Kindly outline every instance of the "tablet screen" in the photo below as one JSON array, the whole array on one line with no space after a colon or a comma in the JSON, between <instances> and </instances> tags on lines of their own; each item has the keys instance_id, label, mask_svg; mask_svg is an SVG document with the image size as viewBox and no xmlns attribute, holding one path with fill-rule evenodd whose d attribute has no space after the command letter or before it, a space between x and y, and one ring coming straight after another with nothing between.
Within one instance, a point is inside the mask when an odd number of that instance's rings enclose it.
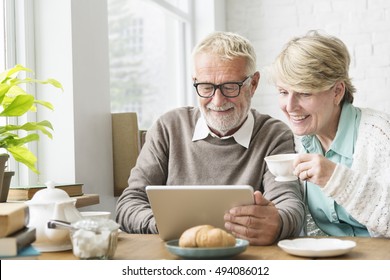
<instances>
[{"instance_id":1,"label":"tablet screen","mask_svg":"<svg viewBox=\"0 0 390 280\"><path fill-rule=\"evenodd\" d=\"M194 226L207 224L224 229L224 221L223 217L226 212L233 207L243 205L249 205L254 203L253 192L253 188L248 185L218 185L216 186L206 185L196 186L147 186L146 190L156 222L159 232L160 237L164 240L171 240L180 238L181 234L187 229Z\"/></svg>"}]
</instances>

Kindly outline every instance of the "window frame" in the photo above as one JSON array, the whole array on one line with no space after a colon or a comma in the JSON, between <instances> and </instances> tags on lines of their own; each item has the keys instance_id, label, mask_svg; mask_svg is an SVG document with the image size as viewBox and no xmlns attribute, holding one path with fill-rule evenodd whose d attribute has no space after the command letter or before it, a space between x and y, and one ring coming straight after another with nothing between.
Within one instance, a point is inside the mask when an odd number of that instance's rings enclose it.
<instances>
[{"instance_id":1,"label":"window frame","mask_svg":"<svg viewBox=\"0 0 390 280\"><path fill-rule=\"evenodd\" d=\"M17 64L21 64L35 71L34 26L33 1L23 0L3 0L4 10L4 27L6 39L5 40L5 56L4 54L6 68L10 68ZM39 176L20 163L15 161L11 156L8 161L8 169L16 172L12 180L12 185L27 185L36 184L39 180ZM15 124L20 123L37 121L36 114L32 113L21 117L15 121L7 120L7 122ZM38 151L38 142L32 142L27 144L29 149L36 155ZM34 84L28 84L23 86L29 93L35 95L36 92Z\"/></svg>"},{"instance_id":2,"label":"window frame","mask_svg":"<svg viewBox=\"0 0 390 280\"><path fill-rule=\"evenodd\" d=\"M175 47L178 51L175 55L175 60L178 76L172 77L172 82L175 89L175 95L173 95L172 106L173 108L181 106L193 106L196 102L196 95L194 95L191 78L191 52L193 47L194 29L193 17L194 9L194 0L186 0L186 11L183 10L165 0L149 0L153 6L165 14L165 16L178 22L175 28L172 32L177 39ZM126 107L121 109L112 109L112 112L117 112L126 111ZM148 127L142 127L142 122L140 122L141 128L144 129L148 129ZM166 110L173 109L168 107L167 106ZM155 121L152 116L151 122ZM138 117L142 119L142 114ZM178 3L182 5L183 1Z\"/></svg>"}]
</instances>

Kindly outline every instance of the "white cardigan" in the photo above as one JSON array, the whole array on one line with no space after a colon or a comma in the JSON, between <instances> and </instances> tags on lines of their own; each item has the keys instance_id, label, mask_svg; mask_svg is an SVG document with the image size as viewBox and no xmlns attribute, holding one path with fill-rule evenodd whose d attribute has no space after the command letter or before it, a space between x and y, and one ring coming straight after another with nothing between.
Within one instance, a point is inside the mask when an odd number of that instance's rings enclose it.
<instances>
[{"instance_id":1,"label":"white cardigan","mask_svg":"<svg viewBox=\"0 0 390 280\"><path fill-rule=\"evenodd\" d=\"M338 164L328 183L322 188L323 192L331 197L358 221L366 226L371 236L380 237L390 237L390 115L370 109L362 109L362 114L353 159L353 163L350 169L344 165Z\"/></svg>"}]
</instances>

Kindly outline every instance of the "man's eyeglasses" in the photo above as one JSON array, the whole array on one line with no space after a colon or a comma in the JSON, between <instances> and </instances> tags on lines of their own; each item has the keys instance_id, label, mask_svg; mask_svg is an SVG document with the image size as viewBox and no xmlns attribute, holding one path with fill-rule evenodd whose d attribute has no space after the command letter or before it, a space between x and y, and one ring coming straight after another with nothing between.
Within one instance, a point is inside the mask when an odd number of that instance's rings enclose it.
<instances>
[{"instance_id":1,"label":"man's eyeglasses","mask_svg":"<svg viewBox=\"0 0 390 280\"><path fill-rule=\"evenodd\" d=\"M228 98L232 98L237 97L240 93L241 88L247 80L247 79L253 77L251 76L247 76L243 81L239 82L228 82L216 85L212 83L196 83L196 81L193 85L196 89L198 95L203 98L209 98L213 97L217 88L219 88L223 96L224 96Z\"/></svg>"}]
</instances>

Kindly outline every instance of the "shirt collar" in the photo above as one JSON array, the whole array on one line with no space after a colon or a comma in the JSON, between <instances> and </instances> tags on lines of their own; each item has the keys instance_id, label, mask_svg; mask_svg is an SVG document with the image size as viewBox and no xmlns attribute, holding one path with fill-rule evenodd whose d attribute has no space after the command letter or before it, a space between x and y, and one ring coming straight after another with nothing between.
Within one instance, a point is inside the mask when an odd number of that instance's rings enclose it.
<instances>
[{"instance_id":1,"label":"shirt collar","mask_svg":"<svg viewBox=\"0 0 390 280\"><path fill-rule=\"evenodd\" d=\"M351 103L345 102L342 108L337 131L335 138L330 147L334 151L339 154L352 159L353 157L355 138L357 127L355 124L357 117L357 113L356 109ZM349 145L345 145L345 143L352 143Z\"/></svg>"},{"instance_id":2,"label":"shirt collar","mask_svg":"<svg viewBox=\"0 0 390 280\"><path fill-rule=\"evenodd\" d=\"M351 159L353 158L354 144L356 139L357 131L357 127L355 123L359 116L356 108L352 104L345 102L342 108L337 131L334 139L329 149L333 151L338 154ZM302 143L306 150L310 153L315 153L322 149L319 141L315 135L306 135L302 137ZM351 143L351 145L345 145L345 143Z\"/></svg>"},{"instance_id":3,"label":"shirt collar","mask_svg":"<svg viewBox=\"0 0 390 280\"><path fill-rule=\"evenodd\" d=\"M251 138L253 130L254 124L254 118L252 113L250 111L247 118L243 124L238 131L236 131L232 136L219 137L212 132L209 128L202 113L196 124L193 136L192 141L196 141L204 139L210 134L211 136L216 137L223 139L227 139L233 137L237 143L248 149Z\"/></svg>"}]
</instances>

